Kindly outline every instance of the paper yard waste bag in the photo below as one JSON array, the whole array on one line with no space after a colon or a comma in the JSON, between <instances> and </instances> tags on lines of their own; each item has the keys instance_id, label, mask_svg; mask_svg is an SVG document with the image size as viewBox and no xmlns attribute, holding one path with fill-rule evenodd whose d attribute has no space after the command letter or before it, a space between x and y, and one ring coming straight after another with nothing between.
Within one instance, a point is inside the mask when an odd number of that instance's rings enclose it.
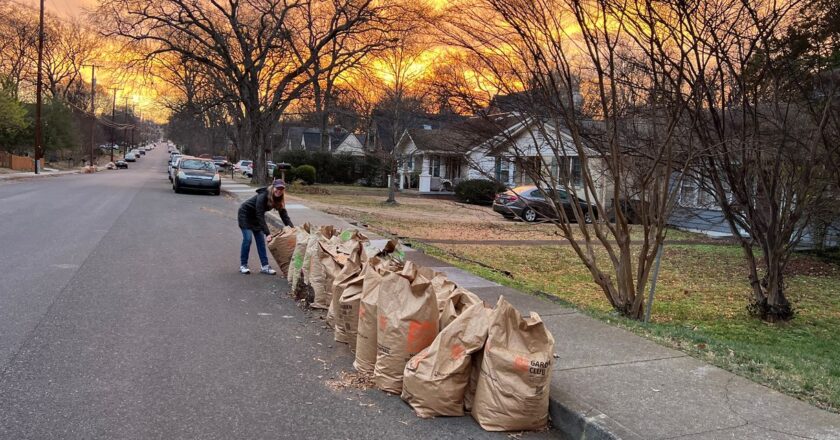
<instances>
[{"instance_id":1,"label":"paper yard waste bag","mask_svg":"<svg viewBox=\"0 0 840 440\"><path fill-rule=\"evenodd\" d=\"M364 275L358 313L356 351L353 364L356 371L373 374L377 351L377 307L382 277L381 271L387 271L379 258L373 257L368 260L363 270Z\"/></svg>"},{"instance_id":2,"label":"paper yard waste bag","mask_svg":"<svg viewBox=\"0 0 840 440\"><path fill-rule=\"evenodd\" d=\"M447 295L442 297L438 294L438 305L440 316L439 324L441 331L445 328L466 309L475 304L482 303L482 300L475 294L463 288L457 288Z\"/></svg>"},{"instance_id":3,"label":"paper yard waste bag","mask_svg":"<svg viewBox=\"0 0 840 440\"><path fill-rule=\"evenodd\" d=\"M287 276L287 280L290 285L290 291L296 299L300 299L299 293L301 289L300 288L303 283L302 274L303 266L303 262L309 238L310 225L306 223L297 229L295 249L293 253L289 271Z\"/></svg>"},{"instance_id":4,"label":"paper yard waste bag","mask_svg":"<svg viewBox=\"0 0 840 440\"><path fill-rule=\"evenodd\" d=\"M475 353L473 353L468 384L465 391L464 402L464 408L466 412L471 412L472 410L476 390L481 368L483 361L483 348Z\"/></svg>"},{"instance_id":5,"label":"paper yard waste bag","mask_svg":"<svg viewBox=\"0 0 840 440\"><path fill-rule=\"evenodd\" d=\"M372 266L366 265L352 277L344 280L339 283L336 291L340 293L336 315L335 332L335 341L340 342L347 343L352 353L356 352L360 304L363 293L364 280L368 270L375 270ZM357 263L354 261L347 264L346 268ZM358 256L361 258L361 252Z\"/></svg>"},{"instance_id":6,"label":"paper yard waste bag","mask_svg":"<svg viewBox=\"0 0 840 440\"><path fill-rule=\"evenodd\" d=\"M332 293L330 305L327 316L327 322L334 330L335 341L350 344L350 338L348 331L352 330L353 339L351 349L355 347L356 330L358 319L358 306L352 311L347 308L353 305L342 306L340 302L345 289L358 283L358 291L361 292L362 278L356 279L362 270L362 242L351 239L338 245L339 255L343 256L344 262L341 269L334 277L332 284ZM347 315L352 312L352 319Z\"/></svg>"},{"instance_id":7,"label":"paper yard waste bag","mask_svg":"<svg viewBox=\"0 0 840 440\"><path fill-rule=\"evenodd\" d=\"M375 246L370 242L365 243L365 258L371 258L376 257L384 261L390 260L401 264L405 262L405 254L401 244L396 240L393 239L386 242L382 249Z\"/></svg>"},{"instance_id":8,"label":"paper yard waste bag","mask_svg":"<svg viewBox=\"0 0 840 440\"><path fill-rule=\"evenodd\" d=\"M327 241L321 240L319 243L319 257L323 270L323 287L321 300L327 301L328 309L330 304L335 296L335 279L340 274L348 260L348 256L337 251L337 244L332 240ZM334 315L328 313L326 320L329 326L334 326ZM315 308L319 298L316 291L315 303L314 301L311 307Z\"/></svg>"},{"instance_id":9,"label":"paper yard waste bag","mask_svg":"<svg viewBox=\"0 0 840 440\"><path fill-rule=\"evenodd\" d=\"M519 312L501 296L492 315L471 413L477 422L487 431L515 431L544 429L548 422L549 394L554 348L554 339L537 314L532 311L529 318L522 318Z\"/></svg>"},{"instance_id":10,"label":"paper yard waste bag","mask_svg":"<svg viewBox=\"0 0 840 440\"><path fill-rule=\"evenodd\" d=\"M296 237L297 229L285 226L282 230L272 235L272 241L268 243L268 248L278 265L280 270L284 276L288 276L290 264L293 256L296 245Z\"/></svg>"},{"instance_id":11,"label":"paper yard waste bag","mask_svg":"<svg viewBox=\"0 0 840 440\"><path fill-rule=\"evenodd\" d=\"M396 394L401 393L403 375L406 363L415 355L431 344L438 333L439 317L436 298L431 286L431 281L418 273L417 266L408 261L401 272L385 272L380 284L380 292L377 305L377 354L374 372L374 382L379 389Z\"/></svg>"},{"instance_id":12,"label":"paper yard waste bag","mask_svg":"<svg viewBox=\"0 0 840 440\"><path fill-rule=\"evenodd\" d=\"M318 232L314 234L316 240L314 245L310 239L309 246L313 246L308 279L308 283L312 288L314 292L314 300L310 307L314 308L328 309L331 298L331 294L327 282L324 264L324 258L329 255L324 250L319 244L322 242L329 243L332 238L336 235L336 229L332 226L322 226ZM307 255L310 251L308 248Z\"/></svg>"},{"instance_id":13,"label":"paper yard waste bag","mask_svg":"<svg viewBox=\"0 0 840 440\"><path fill-rule=\"evenodd\" d=\"M430 346L411 358L404 370L403 387L401 398L412 406L419 417L425 418L437 416L464 416L464 398L471 374L472 354L482 349L487 337L491 310L482 303L477 303L466 309L447 327L440 332Z\"/></svg>"}]
</instances>

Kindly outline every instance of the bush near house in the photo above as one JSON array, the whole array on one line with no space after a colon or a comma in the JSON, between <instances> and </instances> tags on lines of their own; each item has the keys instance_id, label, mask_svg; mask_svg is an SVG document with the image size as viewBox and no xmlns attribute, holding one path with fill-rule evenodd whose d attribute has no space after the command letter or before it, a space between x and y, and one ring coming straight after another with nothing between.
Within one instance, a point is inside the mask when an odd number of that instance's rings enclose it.
<instances>
[{"instance_id":1,"label":"bush near house","mask_svg":"<svg viewBox=\"0 0 840 440\"><path fill-rule=\"evenodd\" d=\"M311 152L303 150L291 150L275 154L274 161L279 163L283 162L291 164L292 166L309 165L313 166L318 172L316 176L316 183L323 184L353 184L360 183L367 186L383 186L387 179L384 175L385 169L380 159L373 156L366 156L362 157L343 154L335 154L324 152ZM287 170L287 180L292 180Z\"/></svg>"},{"instance_id":2,"label":"bush near house","mask_svg":"<svg viewBox=\"0 0 840 440\"><path fill-rule=\"evenodd\" d=\"M472 179L465 180L457 184L455 188L455 196L461 202L480 205L491 205L497 193L505 191L505 186L498 182L486 179Z\"/></svg>"},{"instance_id":3,"label":"bush near house","mask_svg":"<svg viewBox=\"0 0 840 440\"><path fill-rule=\"evenodd\" d=\"M314 166L308 165L302 165L297 167L293 168L292 173L295 180L302 180L306 184L311 185L316 182L316 170Z\"/></svg>"}]
</instances>

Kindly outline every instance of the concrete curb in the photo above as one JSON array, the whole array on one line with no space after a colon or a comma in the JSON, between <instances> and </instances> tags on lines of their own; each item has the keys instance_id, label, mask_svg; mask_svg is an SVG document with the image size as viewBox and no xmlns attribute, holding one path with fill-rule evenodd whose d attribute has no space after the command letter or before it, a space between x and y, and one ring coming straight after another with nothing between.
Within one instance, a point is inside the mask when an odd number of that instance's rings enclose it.
<instances>
[{"instance_id":1,"label":"concrete curb","mask_svg":"<svg viewBox=\"0 0 840 440\"><path fill-rule=\"evenodd\" d=\"M581 440L644 440L639 435L629 430L599 411L578 398L566 393L553 383L550 390L549 407L549 414L552 422L553 428L561 432L570 439Z\"/></svg>"},{"instance_id":2,"label":"concrete curb","mask_svg":"<svg viewBox=\"0 0 840 440\"><path fill-rule=\"evenodd\" d=\"M13 174L9 175L0 176L0 182L11 181L15 181L36 178L56 177L77 174L81 174L81 171L67 171L69 172L47 173L43 173L36 175L34 174L16 175Z\"/></svg>"}]
</instances>

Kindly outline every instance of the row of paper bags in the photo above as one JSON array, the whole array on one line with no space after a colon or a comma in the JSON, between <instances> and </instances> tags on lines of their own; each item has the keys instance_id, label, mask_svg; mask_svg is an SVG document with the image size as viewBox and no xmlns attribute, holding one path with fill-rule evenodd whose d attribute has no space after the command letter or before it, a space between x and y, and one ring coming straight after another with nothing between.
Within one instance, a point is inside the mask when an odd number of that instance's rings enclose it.
<instances>
[{"instance_id":1,"label":"row of paper bags","mask_svg":"<svg viewBox=\"0 0 840 440\"><path fill-rule=\"evenodd\" d=\"M535 312L525 319L502 297L494 309L489 308L473 293L456 285L442 273L406 261L397 242L391 241L382 249L374 248L365 236L354 230L341 232L331 226L315 228L308 225L296 229L288 228L277 234L268 246L296 293L309 286L314 292L311 306L328 310L326 323L334 329L336 341L346 343L355 354L354 367L360 372L373 374L373 381L380 390L396 394L411 405L420 417L461 416L468 410L484 429L498 431L543 429L548 421L548 404L554 345L553 337Z\"/></svg>"}]
</instances>

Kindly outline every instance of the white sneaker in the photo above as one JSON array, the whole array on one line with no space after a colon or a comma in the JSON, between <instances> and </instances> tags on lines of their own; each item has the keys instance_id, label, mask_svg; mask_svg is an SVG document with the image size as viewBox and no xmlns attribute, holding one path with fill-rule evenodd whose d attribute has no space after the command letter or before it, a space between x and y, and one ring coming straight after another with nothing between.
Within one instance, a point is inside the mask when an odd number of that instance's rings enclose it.
<instances>
[{"instance_id":1,"label":"white sneaker","mask_svg":"<svg viewBox=\"0 0 840 440\"><path fill-rule=\"evenodd\" d=\"M249 268L246 266L241 266L240 269L240 273L243 274L249 274L251 273Z\"/></svg>"},{"instance_id":2,"label":"white sneaker","mask_svg":"<svg viewBox=\"0 0 840 440\"><path fill-rule=\"evenodd\" d=\"M270 275L275 275L277 272L268 265L264 265L266 266L261 266L261 268L260 273Z\"/></svg>"}]
</instances>

